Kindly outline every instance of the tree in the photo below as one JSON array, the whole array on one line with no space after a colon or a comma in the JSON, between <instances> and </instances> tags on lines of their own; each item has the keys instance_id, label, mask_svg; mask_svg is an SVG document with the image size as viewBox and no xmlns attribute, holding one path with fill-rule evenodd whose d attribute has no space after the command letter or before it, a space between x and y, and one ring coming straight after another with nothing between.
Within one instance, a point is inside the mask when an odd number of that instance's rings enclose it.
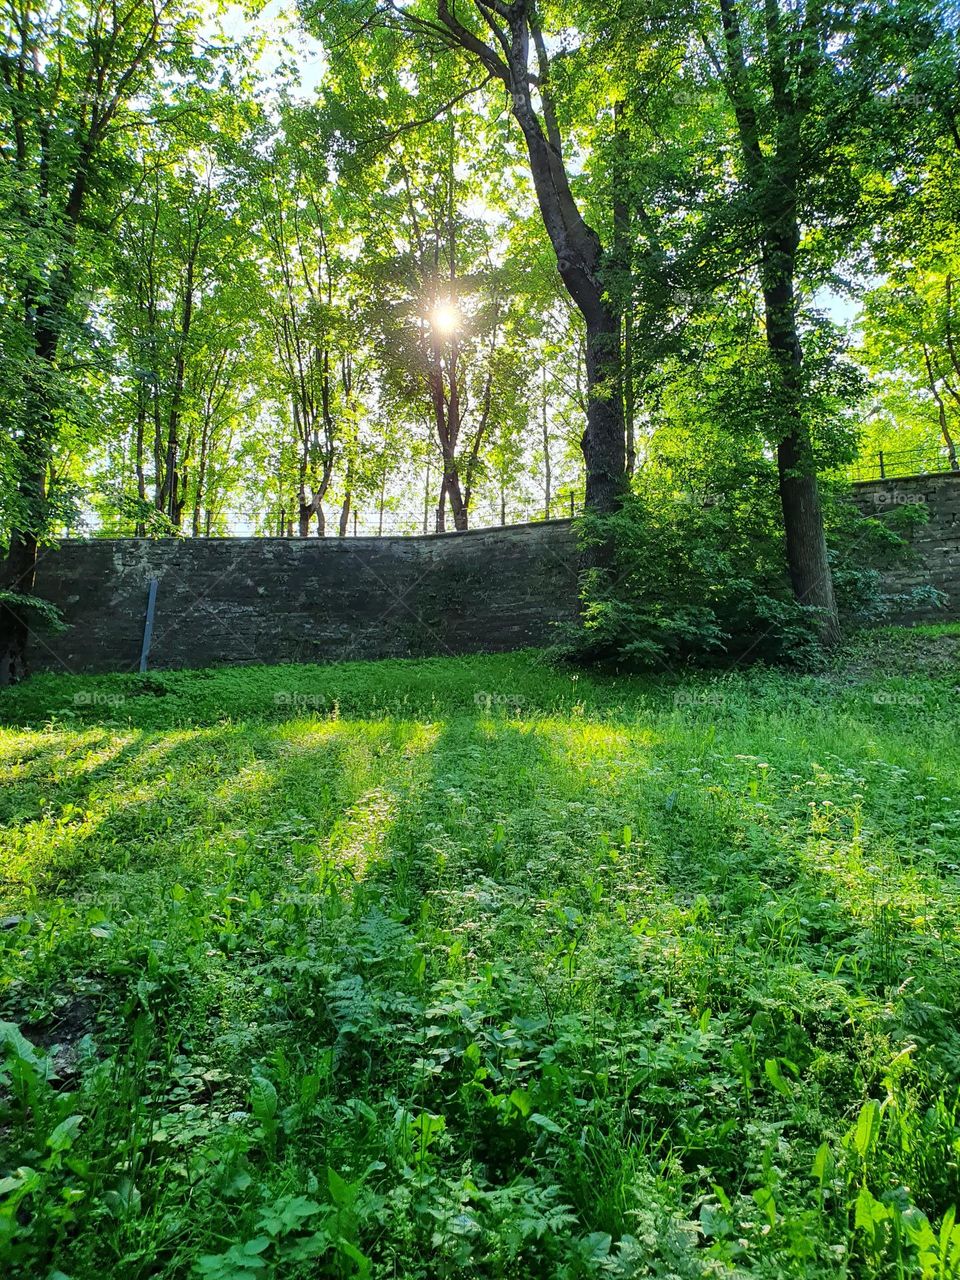
<instances>
[{"instance_id":1,"label":"tree","mask_svg":"<svg viewBox=\"0 0 960 1280\"><path fill-rule=\"evenodd\" d=\"M588 504L598 512L616 510L626 486L623 401L621 388L620 317L603 280L608 258L595 229L587 222L575 195L564 149L564 136L554 90L555 57L532 0L477 0L459 9L444 0L408 7L386 1L377 8L385 38L398 31L421 42L427 50L455 50L506 89L511 113L523 137L539 210L552 245L562 282L583 318L586 334L587 421L582 438ZM325 34L328 6L321 11L307 7L317 34ZM359 6L348 3L340 6L346 29L360 17ZM362 27L371 28L368 6L363 5Z\"/></svg>"},{"instance_id":2,"label":"tree","mask_svg":"<svg viewBox=\"0 0 960 1280\"><path fill-rule=\"evenodd\" d=\"M916 11L910 3L823 5L814 0L789 5L773 0L718 0L717 7L703 9L697 24L710 71L729 102L733 117L739 183L729 201L731 220L740 222L745 243L757 246L766 342L770 357L771 411L781 426L775 441L789 572L797 600L820 610L823 640L833 642L839 631L818 483L818 443L809 407L819 399L805 368L805 331L816 333L817 322L808 315L815 290L836 283L838 265L851 262L879 230L897 200L898 171L918 130L903 112L900 98L909 43L903 32Z\"/></svg>"},{"instance_id":3,"label":"tree","mask_svg":"<svg viewBox=\"0 0 960 1280\"><path fill-rule=\"evenodd\" d=\"M157 99L150 91L150 78L161 64L187 69L198 16L173 0L135 0L123 7L97 0L88 3L9 0L4 9L0 110L0 194L6 243L2 293L4 344L17 353L20 396L13 400L6 384L3 410L14 436L10 542L2 573L2 588L15 594L0 606L0 685L19 679L25 672L30 610L14 602L33 593L39 544L49 534L57 503L50 486L55 447L66 417L75 416L74 387L64 366L83 319L83 282L120 215L131 178L125 158L134 133Z\"/></svg>"},{"instance_id":4,"label":"tree","mask_svg":"<svg viewBox=\"0 0 960 1280\"><path fill-rule=\"evenodd\" d=\"M933 431L922 429L914 447L921 449L939 434L941 448L952 471L960 470L957 445L960 440L960 285L952 270L937 272L915 267L894 276L868 296L864 316L863 356L877 377L878 409L893 408L899 421L935 424ZM938 450L932 449L929 456L936 458Z\"/></svg>"},{"instance_id":5,"label":"tree","mask_svg":"<svg viewBox=\"0 0 960 1280\"><path fill-rule=\"evenodd\" d=\"M270 310L280 380L289 408L296 446L298 527L300 537L308 536L315 519L317 535L324 536L326 525L323 503L331 484L338 451L358 412L363 370L357 360L358 328L349 295L350 267L344 252L344 236L335 242L336 232L343 232L331 194L316 172L310 172L295 158L296 139L278 137L258 188L259 214L263 235L271 255Z\"/></svg>"}]
</instances>

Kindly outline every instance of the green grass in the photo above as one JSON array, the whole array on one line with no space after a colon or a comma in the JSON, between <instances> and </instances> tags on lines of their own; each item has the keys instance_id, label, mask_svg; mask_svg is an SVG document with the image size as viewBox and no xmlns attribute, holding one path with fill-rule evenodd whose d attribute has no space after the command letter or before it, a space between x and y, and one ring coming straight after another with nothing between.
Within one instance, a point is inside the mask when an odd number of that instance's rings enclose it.
<instances>
[{"instance_id":1,"label":"green grass","mask_svg":"<svg viewBox=\"0 0 960 1280\"><path fill-rule=\"evenodd\" d=\"M4 903L0 947L0 1271L24 1277L464 1277L952 1277L960 1274L960 1232L951 1215L960 1195L960 771L955 660L915 671L907 656L953 644L959 629L875 636L820 676L756 671L682 680L593 679L547 668L536 655L100 678L37 677L0 701L0 871Z\"/></svg>"}]
</instances>

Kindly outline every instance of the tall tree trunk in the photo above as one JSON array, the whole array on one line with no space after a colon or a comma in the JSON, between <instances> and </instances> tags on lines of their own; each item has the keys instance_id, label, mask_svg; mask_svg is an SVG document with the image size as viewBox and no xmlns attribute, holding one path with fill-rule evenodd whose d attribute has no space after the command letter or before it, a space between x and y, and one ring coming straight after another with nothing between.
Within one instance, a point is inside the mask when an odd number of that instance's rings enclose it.
<instances>
[{"instance_id":1,"label":"tall tree trunk","mask_svg":"<svg viewBox=\"0 0 960 1280\"><path fill-rule=\"evenodd\" d=\"M453 517L455 530L459 532L466 531L468 527L468 510L461 487L455 461L450 460L445 477L445 488Z\"/></svg>"},{"instance_id":2,"label":"tall tree trunk","mask_svg":"<svg viewBox=\"0 0 960 1280\"><path fill-rule=\"evenodd\" d=\"M154 505L157 511L162 512L165 508L164 485L164 460L161 404L159 386L155 380L151 388L152 417L153 421L154 491Z\"/></svg>"},{"instance_id":3,"label":"tall tree trunk","mask_svg":"<svg viewBox=\"0 0 960 1280\"><path fill-rule=\"evenodd\" d=\"M20 443L22 467L17 486L18 499L33 521L21 521L11 529L10 545L0 573L0 583L5 589L25 595L33 595L35 590L40 531L47 521L47 478L52 458L49 413L42 384L37 384L30 397L31 405L24 436ZM24 610L0 603L0 687L19 682L28 674L27 647L30 630L28 617ZM35 350L41 370L53 366L59 345L59 337L65 317L65 300L55 294L54 307L62 303L62 313L58 308L41 319L35 332ZM68 284L68 276L64 275L62 283L65 290Z\"/></svg>"},{"instance_id":4,"label":"tall tree trunk","mask_svg":"<svg viewBox=\"0 0 960 1280\"><path fill-rule=\"evenodd\" d=\"M803 415L802 350L798 327L795 288L796 255L800 239L797 211L800 174L799 135L804 110L788 90L789 77L780 25L778 0L764 0L775 146L764 150L755 95L746 58L737 0L719 0L727 67L725 85L736 118L746 175L758 213L761 252L761 271L767 345L780 374L780 398L773 408L784 428L777 450L778 476L790 580L798 603L820 609L820 637L827 646L839 640L840 628L822 514L816 466L810 436Z\"/></svg>"},{"instance_id":5,"label":"tall tree trunk","mask_svg":"<svg viewBox=\"0 0 960 1280\"><path fill-rule=\"evenodd\" d=\"M48 524L47 478L57 438L48 390L43 386L44 375L54 371L60 340L76 292L72 258L90 183L98 174L98 151L120 108L139 87L138 72L153 59L161 21L161 11L155 11L152 28L144 38L135 41L136 53L118 65L115 54L124 44L120 31L131 19L126 12L121 19L115 5L112 26L92 17L85 33L76 37L85 48L95 51L80 116L58 134L51 133L51 116L42 111L35 122L39 151L39 225L31 226L33 210L24 219L28 230L55 234L49 246L53 258L48 276L43 282L31 276L18 291L40 377L19 446L23 464L17 487L22 512L11 531L9 551L0 571L0 582L5 588L31 595L34 591L40 538ZM23 610L0 605L0 686L14 682L26 675L29 626ZM59 95L49 98L46 80L52 68L42 69L32 43L32 19L17 11L21 38L19 55L4 52L6 86L18 85L15 103L27 84L43 83L43 103L55 102ZM14 123L16 166L24 162L23 134ZM52 172L65 196L57 218L58 200L50 200ZM71 145L64 155L54 143L57 136L70 138ZM14 105L14 120L19 120L20 106ZM51 227L51 214L59 224Z\"/></svg>"},{"instance_id":6,"label":"tall tree trunk","mask_svg":"<svg viewBox=\"0 0 960 1280\"><path fill-rule=\"evenodd\" d=\"M624 315L623 359L624 363L624 410L625 414L626 472L628 476L632 476L636 466L636 397L633 368L634 325L632 303L630 303Z\"/></svg>"},{"instance_id":7,"label":"tall tree trunk","mask_svg":"<svg viewBox=\"0 0 960 1280\"><path fill-rule=\"evenodd\" d=\"M0 603L0 686L16 683L27 675L27 643L29 635L29 624L22 610ZM16 528L12 533L10 546L4 563L2 580L5 588L24 594L33 594L35 586L38 552L38 540L32 532Z\"/></svg>"},{"instance_id":8,"label":"tall tree trunk","mask_svg":"<svg viewBox=\"0 0 960 1280\"><path fill-rule=\"evenodd\" d=\"M138 377L137 386L137 411L135 445L135 470L138 496L142 511L146 501L146 483L144 463L144 454L146 415L147 411L146 392L142 378ZM142 515L138 515L135 528L135 537L142 538L147 533Z\"/></svg>"},{"instance_id":9,"label":"tall tree trunk","mask_svg":"<svg viewBox=\"0 0 960 1280\"><path fill-rule=\"evenodd\" d=\"M352 495L350 489L347 489L343 501L339 519L338 536L343 539L347 534L351 505Z\"/></svg>"},{"instance_id":10,"label":"tall tree trunk","mask_svg":"<svg viewBox=\"0 0 960 1280\"><path fill-rule=\"evenodd\" d=\"M950 431L946 407L943 398L938 389L936 376L928 347L924 343L924 358L929 388L933 396L938 409L938 418L942 437L946 446L951 470L960 472L960 461L958 457L956 446Z\"/></svg>"},{"instance_id":11,"label":"tall tree trunk","mask_svg":"<svg viewBox=\"0 0 960 1280\"><path fill-rule=\"evenodd\" d=\"M603 306L600 315L587 326L586 368L588 391L587 424L581 443L586 466L586 507L602 513L616 511L623 497L625 470L625 440L623 406L620 376L620 319L613 310Z\"/></svg>"},{"instance_id":12,"label":"tall tree trunk","mask_svg":"<svg viewBox=\"0 0 960 1280\"><path fill-rule=\"evenodd\" d=\"M552 474L550 448L548 418L546 364L544 363L541 376L541 424L543 447L544 469L544 516L548 521L551 517L552 485Z\"/></svg>"},{"instance_id":13,"label":"tall tree trunk","mask_svg":"<svg viewBox=\"0 0 960 1280\"><path fill-rule=\"evenodd\" d=\"M621 344L623 377L622 381L625 431L625 469L628 476L632 475L635 463L635 411L632 361L633 353L633 257L634 239L629 199L630 183L628 144L630 135L623 122L623 103L619 101L614 106L613 196L613 254L608 275L612 276L612 286L622 320Z\"/></svg>"},{"instance_id":14,"label":"tall tree trunk","mask_svg":"<svg viewBox=\"0 0 960 1280\"><path fill-rule=\"evenodd\" d=\"M524 137L534 187L543 223L555 252L561 280L584 319L587 337L587 426L582 438L587 480L587 502L596 512L612 512L620 506L625 490L624 410L621 383L620 318L603 282L604 256L599 237L584 219L571 188L563 153L563 139L552 93L550 55L539 25L533 0L512 0L512 4L477 0L475 6L493 37L489 43L461 21L451 0L437 0L437 18L452 39L506 86L510 99L510 109ZM536 89L539 105L535 106L530 52L534 52L537 64Z\"/></svg>"},{"instance_id":15,"label":"tall tree trunk","mask_svg":"<svg viewBox=\"0 0 960 1280\"><path fill-rule=\"evenodd\" d=\"M768 241L764 255L764 296L767 343L779 369L783 402L781 406L787 431L778 444L777 457L780 499L783 513L788 569L797 602L821 610L820 634L824 644L835 644L841 636L823 520L816 467L810 436L802 415L802 349L798 331L794 285L795 252L799 241L799 229L794 222L771 245Z\"/></svg>"},{"instance_id":16,"label":"tall tree trunk","mask_svg":"<svg viewBox=\"0 0 960 1280\"><path fill-rule=\"evenodd\" d=\"M202 425L194 500L192 526L193 536L200 537L203 504L206 497L207 472L210 461L213 406L210 397L207 398Z\"/></svg>"},{"instance_id":17,"label":"tall tree trunk","mask_svg":"<svg viewBox=\"0 0 960 1280\"><path fill-rule=\"evenodd\" d=\"M446 479L445 476L441 478L441 484L436 511L435 528L435 532L442 533L446 531L446 506L447 498Z\"/></svg>"}]
</instances>

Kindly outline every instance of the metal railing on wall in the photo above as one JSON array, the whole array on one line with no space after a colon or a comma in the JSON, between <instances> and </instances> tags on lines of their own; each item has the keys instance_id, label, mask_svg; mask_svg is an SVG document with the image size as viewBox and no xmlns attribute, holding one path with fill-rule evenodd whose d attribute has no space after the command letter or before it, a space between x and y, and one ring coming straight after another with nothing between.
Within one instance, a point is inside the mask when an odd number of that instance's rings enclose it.
<instances>
[{"instance_id":1,"label":"metal railing on wall","mask_svg":"<svg viewBox=\"0 0 960 1280\"><path fill-rule=\"evenodd\" d=\"M938 450L928 448L894 451L882 450L859 459L847 469L848 478L854 481L865 481L895 478L903 478L915 475L937 474L960 470L945 447Z\"/></svg>"},{"instance_id":2,"label":"metal railing on wall","mask_svg":"<svg viewBox=\"0 0 960 1280\"><path fill-rule=\"evenodd\" d=\"M334 509L326 512L324 537L418 536L456 532L452 513L447 510L443 529L437 529L435 508L426 514L385 510L382 514L376 509L362 506L350 511L343 534L341 530L340 512ZM488 503L470 509L468 517L468 530L472 531L575 518L583 513L585 501L585 489L565 487L552 496L548 509L546 502L510 503L503 507ZM241 514L231 517L229 532L225 536L298 536L296 521L277 524L272 530L261 527L253 531L253 522L247 523ZM309 536L318 537L315 518L311 523Z\"/></svg>"},{"instance_id":3,"label":"metal railing on wall","mask_svg":"<svg viewBox=\"0 0 960 1280\"><path fill-rule=\"evenodd\" d=\"M468 529L472 531L575 518L584 513L585 489L565 484L552 495L549 507L542 498L500 505L488 501L473 507L469 514ZM955 472L960 474L960 467L946 448L928 448L879 452L861 457L834 475L848 482L862 482ZM435 508L425 513L422 506L399 511L363 505L350 511L342 537L409 537L456 532L452 515L448 508L444 529L437 530ZM209 535L215 539L238 537L299 537L297 523L278 511L266 523L260 514L233 511L227 518L226 527ZM324 537L331 540L341 536L340 510L329 507L326 512ZM82 526L65 532L66 539L96 537L97 529ZM316 519L311 522L309 537L317 538Z\"/></svg>"}]
</instances>

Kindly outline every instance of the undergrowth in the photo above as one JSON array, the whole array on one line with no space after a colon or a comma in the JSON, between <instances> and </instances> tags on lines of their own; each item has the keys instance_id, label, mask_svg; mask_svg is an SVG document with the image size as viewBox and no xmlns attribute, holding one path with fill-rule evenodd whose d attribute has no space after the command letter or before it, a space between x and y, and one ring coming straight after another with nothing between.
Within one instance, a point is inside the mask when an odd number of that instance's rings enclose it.
<instances>
[{"instance_id":1,"label":"undergrowth","mask_svg":"<svg viewBox=\"0 0 960 1280\"><path fill-rule=\"evenodd\" d=\"M960 747L956 732L956 670L884 671L872 639L867 672L788 675L759 670L686 679L607 680L548 669L534 655L319 668L253 669L111 678L39 677L5 696L0 712L0 839L5 917L0 927L0 1269L26 1278L505 1277L953 1277L960 1274L959 939Z\"/></svg>"}]
</instances>

